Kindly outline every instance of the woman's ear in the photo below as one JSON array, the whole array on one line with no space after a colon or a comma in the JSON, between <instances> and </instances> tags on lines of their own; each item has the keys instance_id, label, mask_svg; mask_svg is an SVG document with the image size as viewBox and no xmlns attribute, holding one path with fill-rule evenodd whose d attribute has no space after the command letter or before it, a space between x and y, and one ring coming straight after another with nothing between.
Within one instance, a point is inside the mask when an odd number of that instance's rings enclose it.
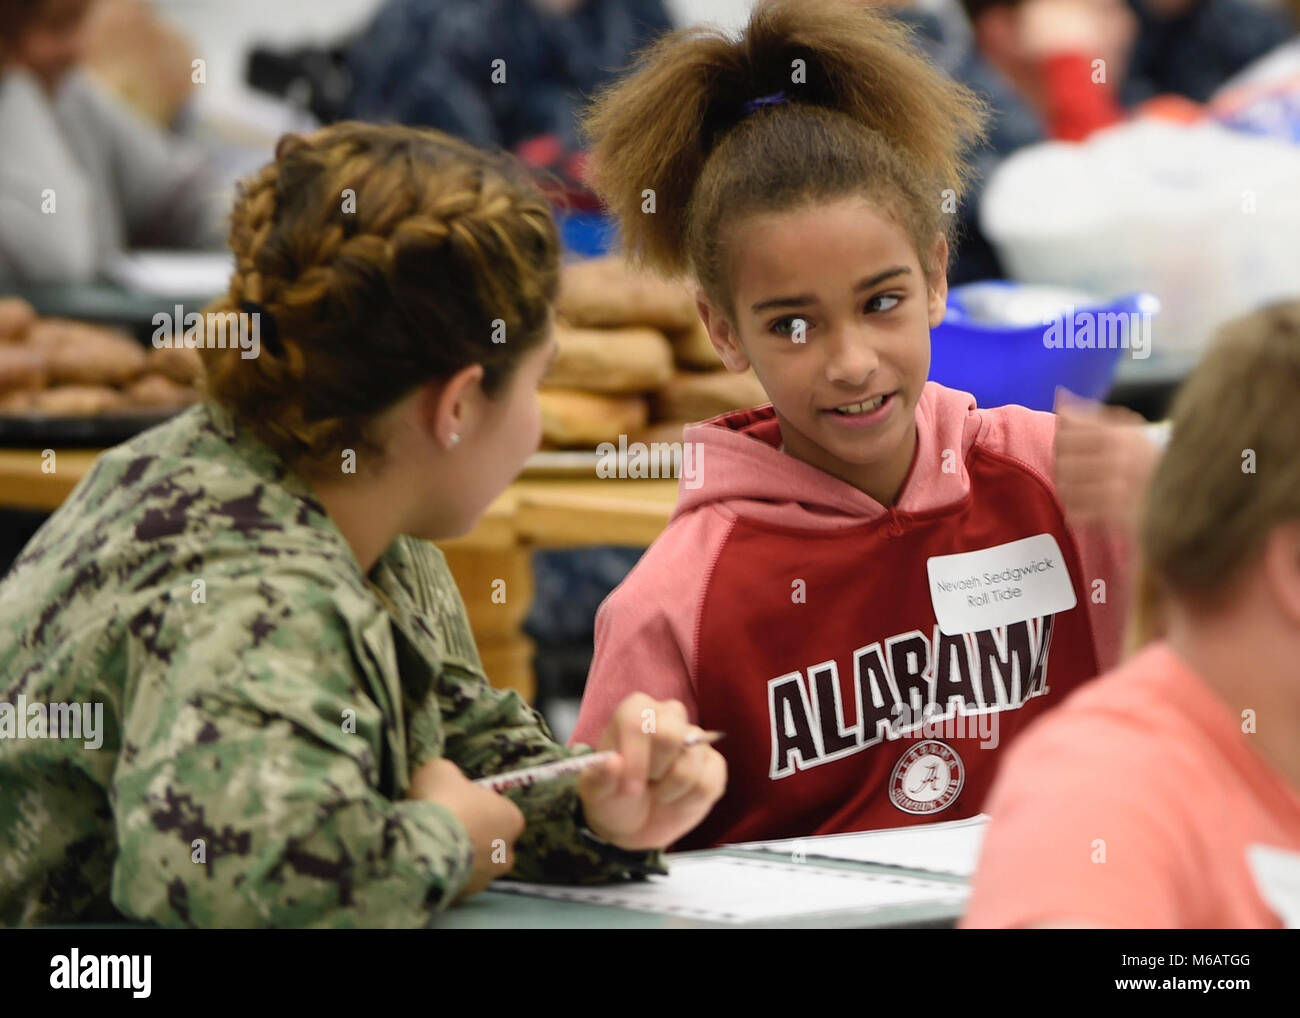
<instances>
[{"instance_id":1,"label":"woman's ear","mask_svg":"<svg viewBox=\"0 0 1300 1018\"><path fill-rule=\"evenodd\" d=\"M710 301L701 291L697 291L696 298L697 308L704 326L708 332L711 343L728 370L737 373L746 371L751 364L728 317Z\"/></svg>"},{"instance_id":2,"label":"woman's ear","mask_svg":"<svg viewBox=\"0 0 1300 1018\"><path fill-rule=\"evenodd\" d=\"M945 236L940 233L932 249L927 275L928 307L929 324L931 329L935 328L942 322L945 315L948 292L948 286L946 273L949 255L948 243Z\"/></svg>"},{"instance_id":3,"label":"woman's ear","mask_svg":"<svg viewBox=\"0 0 1300 1018\"><path fill-rule=\"evenodd\" d=\"M480 387L485 372L481 364L473 364L461 369L444 381L432 381L426 384L420 400L420 420L422 426L433 441L445 450L452 450L472 431L479 419L481 401L485 398Z\"/></svg>"}]
</instances>

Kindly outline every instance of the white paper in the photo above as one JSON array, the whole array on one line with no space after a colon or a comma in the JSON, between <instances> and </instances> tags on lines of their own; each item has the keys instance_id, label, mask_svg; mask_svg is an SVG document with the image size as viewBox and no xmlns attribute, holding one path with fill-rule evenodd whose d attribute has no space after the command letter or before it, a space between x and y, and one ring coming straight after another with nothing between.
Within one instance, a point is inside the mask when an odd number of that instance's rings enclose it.
<instances>
[{"instance_id":1,"label":"white paper","mask_svg":"<svg viewBox=\"0 0 1300 1018\"><path fill-rule=\"evenodd\" d=\"M1078 603L1067 567L1055 538L1046 533L979 550L930 558L926 562L933 607L941 632L948 636L983 631L1071 609Z\"/></svg>"},{"instance_id":2,"label":"white paper","mask_svg":"<svg viewBox=\"0 0 1300 1018\"><path fill-rule=\"evenodd\" d=\"M638 882L592 887L561 886L497 881L492 890L715 922L749 923L844 911L869 911L908 905L952 904L955 916L969 893L965 886L902 875L893 876L772 859L709 855L699 857L685 856L669 859L670 874Z\"/></svg>"},{"instance_id":3,"label":"white paper","mask_svg":"<svg viewBox=\"0 0 1300 1018\"><path fill-rule=\"evenodd\" d=\"M1300 929L1300 854L1276 847L1254 844L1248 847L1247 859L1261 896L1282 921L1284 929Z\"/></svg>"},{"instance_id":4,"label":"white paper","mask_svg":"<svg viewBox=\"0 0 1300 1018\"><path fill-rule=\"evenodd\" d=\"M117 257L107 268L108 275L125 288L140 293L170 297L215 297L227 291L235 265L233 254L215 252L153 251L139 251Z\"/></svg>"},{"instance_id":5,"label":"white paper","mask_svg":"<svg viewBox=\"0 0 1300 1018\"><path fill-rule=\"evenodd\" d=\"M865 832L750 843L730 847L761 851L796 860L800 858L824 858L869 863L970 878L975 872L989 817L981 814L967 819Z\"/></svg>"}]
</instances>

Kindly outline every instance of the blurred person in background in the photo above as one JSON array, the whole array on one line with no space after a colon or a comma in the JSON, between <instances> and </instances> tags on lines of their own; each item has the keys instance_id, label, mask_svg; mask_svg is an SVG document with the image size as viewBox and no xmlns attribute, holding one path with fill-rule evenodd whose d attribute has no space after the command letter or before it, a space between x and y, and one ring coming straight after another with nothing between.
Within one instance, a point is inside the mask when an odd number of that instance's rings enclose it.
<instances>
[{"instance_id":1,"label":"blurred person in background","mask_svg":"<svg viewBox=\"0 0 1300 1018\"><path fill-rule=\"evenodd\" d=\"M87 16L85 65L97 80L147 119L165 129L182 128L196 85L193 72L194 47L184 35L159 15L152 3L141 0L96 0Z\"/></svg>"},{"instance_id":2,"label":"blurred person in background","mask_svg":"<svg viewBox=\"0 0 1300 1018\"><path fill-rule=\"evenodd\" d=\"M386 0L368 27L350 44L344 57L354 84L343 114L348 117L435 127L479 145L495 145L515 152L530 166L552 170L565 182L569 200L578 206L595 207L582 183L583 165L576 113L579 104L631 61L633 53L673 27L662 0L423 0Z\"/></svg>"},{"instance_id":3,"label":"blurred person in background","mask_svg":"<svg viewBox=\"0 0 1300 1018\"><path fill-rule=\"evenodd\" d=\"M974 29L979 51L1040 114L1050 138L1079 141L1125 117L1125 111L1162 96L1175 96L1203 104L1232 76L1294 35L1295 21L1284 9L1249 0L963 0Z\"/></svg>"},{"instance_id":4,"label":"blurred person in background","mask_svg":"<svg viewBox=\"0 0 1300 1018\"><path fill-rule=\"evenodd\" d=\"M1059 140L1081 141L1097 130L1118 122L1123 116L1118 87L1124 78L1136 30L1136 18L1123 0L964 0L980 53L1009 81L1019 95L1036 110L1049 137Z\"/></svg>"},{"instance_id":5,"label":"blurred person in background","mask_svg":"<svg viewBox=\"0 0 1300 1018\"><path fill-rule=\"evenodd\" d=\"M1125 105L1132 106L1161 94L1177 94L1199 103L1206 102L1227 80L1295 35L1296 25L1295 13L1256 0L1130 0L1138 18L1138 32L1122 94Z\"/></svg>"},{"instance_id":6,"label":"blurred person in background","mask_svg":"<svg viewBox=\"0 0 1300 1018\"><path fill-rule=\"evenodd\" d=\"M1038 113L977 49L969 20L958 0L894 0L876 5L913 29L918 43L934 63L952 79L972 90L987 106L989 117L987 138L971 153L972 183L968 194L959 209L957 239L949 272L950 286L1005 275L993 248L980 230L977 213L983 184L999 161L1020 148L1044 140L1044 130Z\"/></svg>"},{"instance_id":7,"label":"blurred person in background","mask_svg":"<svg viewBox=\"0 0 1300 1018\"><path fill-rule=\"evenodd\" d=\"M170 247L219 246L226 198L206 170L202 153L182 144L98 84L84 69L90 45L90 19L97 0L0 0L0 193L0 279L42 283L91 282L118 253L130 247Z\"/></svg>"}]
</instances>

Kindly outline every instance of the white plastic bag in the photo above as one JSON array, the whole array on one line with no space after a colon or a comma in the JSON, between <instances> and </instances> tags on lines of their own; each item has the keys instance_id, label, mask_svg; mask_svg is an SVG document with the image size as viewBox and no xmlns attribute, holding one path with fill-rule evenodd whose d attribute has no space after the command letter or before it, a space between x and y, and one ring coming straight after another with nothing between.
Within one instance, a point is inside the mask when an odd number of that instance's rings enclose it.
<instances>
[{"instance_id":1,"label":"white plastic bag","mask_svg":"<svg viewBox=\"0 0 1300 1018\"><path fill-rule=\"evenodd\" d=\"M981 207L982 228L998 250L1009 275L1018 281L1078 287L1109 297L1140 290L1156 294L1163 309L1154 327L1152 365L1191 362L1223 320L1282 298L1300 296L1300 146L1234 132L1211 123L1188 126L1138 120L1101 132L1083 143L1050 142L1025 149L1005 160L991 176Z\"/></svg>"}]
</instances>

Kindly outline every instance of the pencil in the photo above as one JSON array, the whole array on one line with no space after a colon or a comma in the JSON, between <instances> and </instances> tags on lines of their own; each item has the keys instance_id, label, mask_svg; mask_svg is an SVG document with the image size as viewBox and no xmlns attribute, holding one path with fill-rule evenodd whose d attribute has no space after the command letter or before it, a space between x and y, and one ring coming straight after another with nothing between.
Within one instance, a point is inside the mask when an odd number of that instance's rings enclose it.
<instances>
[{"instance_id":1,"label":"pencil","mask_svg":"<svg viewBox=\"0 0 1300 1018\"><path fill-rule=\"evenodd\" d=\"M490 790L501 792L516 787L528 787L534 784L582 771L617 755L617 751L607 750L478 779L475 783ZM715 743L725 734L717 731L707 731L688 736L683 743L684 747Z\"/></svg>"}]
</instances>

